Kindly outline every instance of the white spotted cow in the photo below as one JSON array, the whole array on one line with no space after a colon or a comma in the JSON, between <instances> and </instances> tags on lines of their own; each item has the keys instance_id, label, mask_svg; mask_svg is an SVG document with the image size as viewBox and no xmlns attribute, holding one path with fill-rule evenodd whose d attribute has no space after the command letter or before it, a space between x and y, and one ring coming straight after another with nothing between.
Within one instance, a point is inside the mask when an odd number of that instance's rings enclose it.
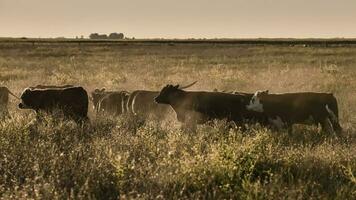
<instances>
[{"instance_id":1,"label":"white spotted cow","mask_svg":"<svg viewBox=\"0 0 356 200\"><path fill-rule=\"evenodd\" d=\"M246 107L249 110L266 114L268 116L269 122L279 129L284 128L288 128L291 132L292 124L313 124L318 125L319 123L324 131L334 131L339 134L342 130L342 129L339 123L338 114L338 106L337 101L333 94L329 93L317 93L311 92L295 93L273 94L269 94L267 89L266 91L257 91L252 97L249 103Z\"/></svg>"}]
</instances>

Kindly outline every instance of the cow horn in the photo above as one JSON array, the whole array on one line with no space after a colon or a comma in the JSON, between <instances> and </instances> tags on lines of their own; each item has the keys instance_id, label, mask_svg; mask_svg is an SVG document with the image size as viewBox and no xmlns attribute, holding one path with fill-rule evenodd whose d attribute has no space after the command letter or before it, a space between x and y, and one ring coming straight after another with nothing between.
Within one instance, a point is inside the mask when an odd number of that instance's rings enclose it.
<instances>
[{"instance_id":1,"label":"cow horn","mask_svg":"<svg viewBox=\"0 0 356 200\"><path fill-rule=\"evenodd\" d=\"M180 86L179 89L185 89L190 87L197 83L197 81L194 81L194 82L185 86Z\"/></svg>"}]
</instances>

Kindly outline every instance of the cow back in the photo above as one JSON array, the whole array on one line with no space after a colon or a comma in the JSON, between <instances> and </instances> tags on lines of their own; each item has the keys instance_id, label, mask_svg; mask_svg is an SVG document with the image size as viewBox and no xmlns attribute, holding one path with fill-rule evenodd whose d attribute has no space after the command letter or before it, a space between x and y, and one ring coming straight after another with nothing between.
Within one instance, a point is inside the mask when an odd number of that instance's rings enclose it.
<instances>
[{"instance_id":1,"label":"cow back","mask_svg":"<svg viewBox=\"0 0 356 200\"><path fill-rule=\"evenodd\" d=\"M128 97L129 94L127 92L121 91L119 92L112 92L109 94L108 94L100 101L98 110L101 111L105 112L112 115L118 115L126 113L126 104Z\"/></svg>"}]
</instances>

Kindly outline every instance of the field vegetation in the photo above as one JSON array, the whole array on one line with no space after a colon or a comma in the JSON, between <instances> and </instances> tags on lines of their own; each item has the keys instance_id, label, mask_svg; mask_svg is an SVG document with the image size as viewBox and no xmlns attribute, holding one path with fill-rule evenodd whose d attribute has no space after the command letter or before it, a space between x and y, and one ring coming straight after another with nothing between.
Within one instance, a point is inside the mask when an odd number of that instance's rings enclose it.
<instances>
[{"instance_id":1,"label":"field vegetation","mask_svg":"<svg viewBox=\"0 0 356 200\"><path fill-rule=\"evenodd\" d=\"M190 90L219 90L252 92L268 88L273 93L310 91L321 92L333 92L338 101L340 121L344 131L340 136L320 132L320 127L304 126L295 126L292 135L285 131L273 131L255 124L243 132L237 128L229 128L224 120L199 126L196 133L182 131L174 118L163 122L142 120L125 115L115 118L109 116L97 117L90 108L91 125L78 125L72 121L55 120L48 115L43 123L34 124L34 112L17 109L18 101L12 97L9 106L12 118L0 122L0 198L7 199L31 198L36 199L115 199L119 198L161 199L356 199L356 45L340 46L266 45L218 44L119 44L106 44L46 43L34 45L30 43L4 42L0 44L0 85L5 86L18 95L27 87L39 84L72 84L84 86L89 92L96 88L105 87L112 90L129 90L142 89L159 90L167 84L185 84L198 81Z\"/></svg>"}]
</instances>

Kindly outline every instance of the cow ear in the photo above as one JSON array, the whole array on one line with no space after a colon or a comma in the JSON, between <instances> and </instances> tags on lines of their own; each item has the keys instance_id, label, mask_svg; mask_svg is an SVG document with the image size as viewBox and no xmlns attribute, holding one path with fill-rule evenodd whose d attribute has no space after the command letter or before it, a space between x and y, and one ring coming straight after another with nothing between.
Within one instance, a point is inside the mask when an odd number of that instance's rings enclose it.
<instances>
[{"instance_id":1,"label":"cow ear","mask_svg":"<svg viewBox=\"0 0 356 200\"><path fill-rule=\"evenodd\" d=\"M176 89L180 88L179 87L179 84L173 87Z\"/></svg>"},{"instance_id":2,"label":"cow ear","mask_svg":"<svg viewBox=\"0 0 356 200\"><path fill-rule=\"evenodd\" d=\"M100 92L104 92L106 90L104 86L100 91Z\"/></svg>"},{"instance_id":3,"label":"cow ear","mask_svg":"<svg viewBox=\"0 0 356 200\"><path fill-rule=\"evenodd\" d=\"M267 94L269 93L269 90L265 90L264 93Z\"/></svg>"}]
</instances>

